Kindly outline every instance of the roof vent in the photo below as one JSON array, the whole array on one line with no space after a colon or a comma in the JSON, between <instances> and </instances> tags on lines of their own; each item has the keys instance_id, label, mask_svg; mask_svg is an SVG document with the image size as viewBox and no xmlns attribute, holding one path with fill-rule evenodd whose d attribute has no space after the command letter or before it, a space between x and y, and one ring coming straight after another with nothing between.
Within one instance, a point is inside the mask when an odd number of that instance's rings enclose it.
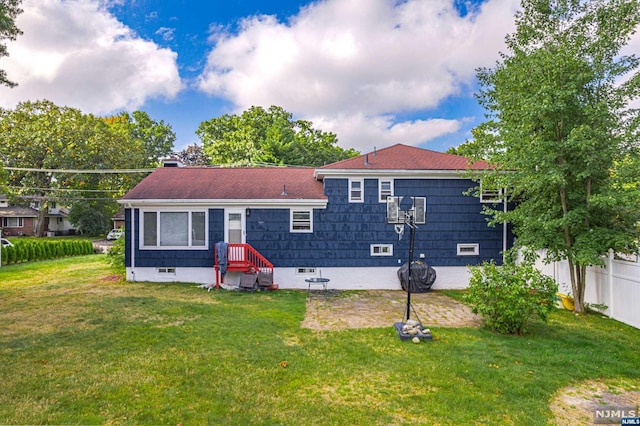
<instances>
[{"instance_id":1,"label":"roof vent","mask_svg":"<svg viewBox=\"0 0 640 426\"><path fill-rule=\"evenodd\" d=\"M281 194L281 196L286 196L288 195L286 189L286 185L283 185L283 190Z\"/></svg>"},{"instance_id":2,"label":"roof vent","mask_svg":"<svg viewBox=\"0 0 640 426\"><path fill-rule=\"evenodd\" d=\"M365 166L370 165L368 158L368 154L365 154L365 159L364 164Z\"/></svg>"},{"instance_id":3,"label":"roof vent","mask_svg":"<svg viewBox=\"0 0 640 426\"><path fill-rule=\"evenodd\" d=\"M377 156L377 150L375 146L374 145L373 155L376 156Z\"/></svg>"}]
</instances>

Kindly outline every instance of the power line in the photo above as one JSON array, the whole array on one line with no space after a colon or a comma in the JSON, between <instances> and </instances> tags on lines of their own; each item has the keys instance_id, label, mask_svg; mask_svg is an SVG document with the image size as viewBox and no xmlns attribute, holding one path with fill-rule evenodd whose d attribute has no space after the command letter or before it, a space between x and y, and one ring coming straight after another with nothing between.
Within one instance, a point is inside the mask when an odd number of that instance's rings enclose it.
<instances>
[{"instance_id":1,"label":"power line","mask_svg":"<svg viewBox=\"0 0 640 426\"><path fill-rule=\"evenodd\" d=\"M120 190L100 190L82 189L60 188L41 188L35 187L13 186L7 186L8 188L15 189L19 189L39 191L51 191L72 192L76 192L99 193L120 193L126 191Z\"/></svg>"},{"instance_id":2,"label":"power line","mask_svg":"<svg viewBox=\"0 0 640 426\"><path fill-rule=\"evenodd\" d=\"M6 170L17 171L40 172L51 173L63 173L86 174L109 174L132 173L147 173L155 171L157 169L114 169L92 170L70 169L55 169L33 168L11 167L8 166L3 168Z\"/></svg>"}]
</instances>

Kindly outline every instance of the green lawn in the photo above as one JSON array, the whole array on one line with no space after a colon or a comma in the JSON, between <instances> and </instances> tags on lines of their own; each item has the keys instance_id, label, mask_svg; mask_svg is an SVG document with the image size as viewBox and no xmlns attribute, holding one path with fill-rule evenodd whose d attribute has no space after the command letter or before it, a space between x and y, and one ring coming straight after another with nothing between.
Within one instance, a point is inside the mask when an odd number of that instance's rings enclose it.
<instances>
[{"instance_id":1,"label":"green lawn","mask_svg":"<svg viewBox=\"0 0 640 426\"><path fill-rule=\"evenodd\" d=\"M557 389L588 379L638 380L640 376L640 331L598 315L576 316L564 310L553 313L548 324L534 324L526 337L501 336L485 330L431 328L436 340L419 344L399 340L391 324L385 328L318 333L299 327L305 312L305 292L286 291L247 293L202 290L191 284L143 283L116 283L102 279L111 273L100 255L0 267L0 424L285 424L289 425L490 424L547 424L551 418L549 403Z\"/></svg>"}]
</instances>

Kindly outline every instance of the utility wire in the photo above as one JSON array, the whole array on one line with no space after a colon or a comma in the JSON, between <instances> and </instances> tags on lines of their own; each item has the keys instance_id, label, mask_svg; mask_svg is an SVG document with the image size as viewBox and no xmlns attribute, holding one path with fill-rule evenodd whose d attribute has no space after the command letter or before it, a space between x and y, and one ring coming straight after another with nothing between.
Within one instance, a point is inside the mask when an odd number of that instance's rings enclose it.
<instances>
[{"instance_id":1,"label":"utility wire","mask_svg":"<svg viewBox=\"0 0 640 426\"><path fill-rule=\"evenodd\" d=\"M55 173L63 173L86 174L109 174L132 173L147 173L155 171L157 169L115 169L93 170L69 169L54 169L32 168L13 167L5 166L3 170L20 171L36 172Z\"/></svg>"},{"instance_id":2,"label":"utility wire","mask_svg":"<svg viewBox=\"0 0 640 426\"><path fill-rule=\"evenodd\" d=\"M13 186L7 186L8 188L15 189L20 189L42 191L49 191L76 192L99 193L116 193L125 192L122 190L100 190L82 189L60 188L41 188L35 187Z\"/></svg>"}]
</instances>

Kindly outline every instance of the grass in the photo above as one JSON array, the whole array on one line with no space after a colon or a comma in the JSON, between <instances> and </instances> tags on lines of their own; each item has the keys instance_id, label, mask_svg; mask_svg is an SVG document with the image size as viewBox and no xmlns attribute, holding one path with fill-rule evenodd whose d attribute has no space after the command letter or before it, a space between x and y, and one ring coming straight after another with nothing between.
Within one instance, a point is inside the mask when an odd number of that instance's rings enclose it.
<instances>
[{"instance_id":1,"label":"grass","mask_svg":"<svg viewBox=\"0 0 640 426\"><path fill-rule=\"evenodd\" d=\"M549 403L557 389L589 379L610 379L637 382L640 376L640 331L598 315L575 316L567 311L555 311L548 324L535 323L528 337L503 336L475 328L448 329L431 327L436 340L417 345L399 340L393 327L332 332L316 332L299 327L305 312L305 292L287 291L248 293L202 290L191 284L114 282L103 278L111 274L100 255L0 267L0 424L281 424L285 425L354 424L547 424L551 419Z\"/></svg>"}]
</instances>

